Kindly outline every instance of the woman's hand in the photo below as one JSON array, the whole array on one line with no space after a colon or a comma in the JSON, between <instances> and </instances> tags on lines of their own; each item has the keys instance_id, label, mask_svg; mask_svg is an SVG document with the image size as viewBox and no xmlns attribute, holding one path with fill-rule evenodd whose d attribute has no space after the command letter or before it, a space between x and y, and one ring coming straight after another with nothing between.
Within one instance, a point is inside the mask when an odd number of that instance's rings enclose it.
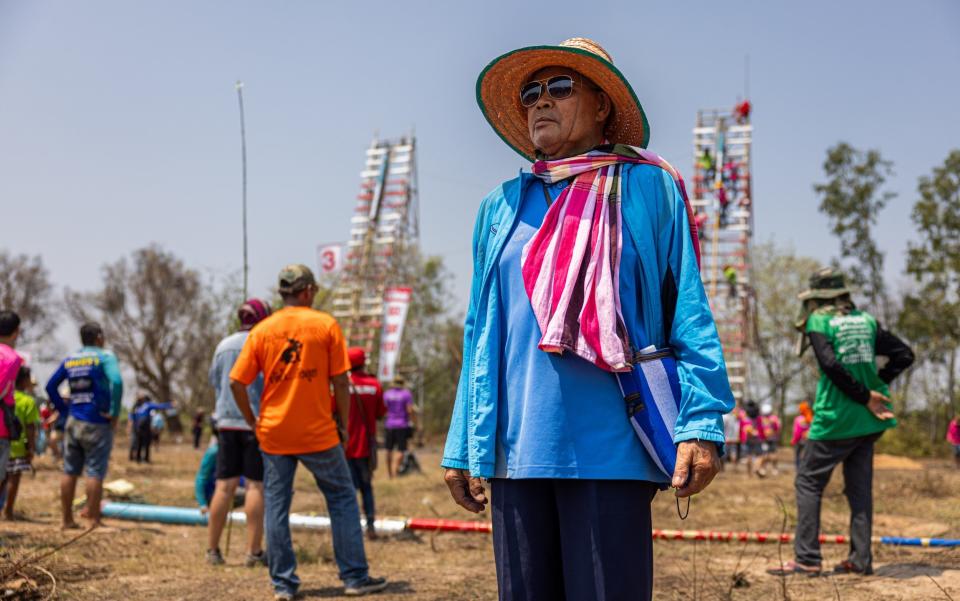
<instances>
[{"instance_id":1,"label":"woman's hand","mask_svg":"<svg viewBox=\"0 0 960 601\"><path fill-rule=\"evenodd\" d=\"M720 470L720 461L716 443L707 441L691 440L679 443L677 449L677 460L675 470L671 485L676 489L676 497L688 497L700 492L710 483Z\"/></svg>"}]
</instances>

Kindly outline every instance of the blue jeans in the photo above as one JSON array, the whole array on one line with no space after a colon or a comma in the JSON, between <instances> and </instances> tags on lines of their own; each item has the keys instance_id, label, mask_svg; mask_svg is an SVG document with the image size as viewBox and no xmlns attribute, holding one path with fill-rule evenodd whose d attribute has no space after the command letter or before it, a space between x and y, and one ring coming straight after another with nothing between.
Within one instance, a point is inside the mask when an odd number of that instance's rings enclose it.
<instances>
[{"instance_id":1,"label":"blue jeans","mask_svg":"<svg viewBox=\"0 0 960 601\"><path fill-rule=\"evenodd\" d=\"M359 584L368 577L368 565L366 560L356 494L342 447L338 445L326 451L299 455L278 455L262 452L264 465L265 522L269 571L276 593L296 593L301 582L296 573L296 561L289 524L294 478L298 462L302 463L313 475L318 486L325 498L331 522L334 552L341 580L348 586Z\"/></svg>"},{"instance_id":2,"label":"blue jeans","mask_svg":"<svg viewBox=\"0 0 960 601\"><path fill-rule=\"evenodd\" d=\"M372 485L372 475L369 468L369 461L367 457L355 458L348 459L348 463L351 473L353 483L355 487L361 494L363 509L367 522L367 528L373 531L375 519L375 503Z\"/></svg>"}]
</instances>

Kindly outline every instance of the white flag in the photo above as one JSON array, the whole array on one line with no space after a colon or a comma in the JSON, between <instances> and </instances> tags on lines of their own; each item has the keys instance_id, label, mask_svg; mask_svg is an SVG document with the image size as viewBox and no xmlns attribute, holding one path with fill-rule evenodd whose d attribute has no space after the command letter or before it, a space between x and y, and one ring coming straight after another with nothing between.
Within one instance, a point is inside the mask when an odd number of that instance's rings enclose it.
<instances>
[{"instance_id":1,"label":"white flag","mask_svg":"<svg viewBox=\"0 0 960 601\"><path fill-rule=\"evenodd\" d=\"M379 358L379 369L378 378L383 382L389 382L393 380L396 374L395 369L398 359L401 345L404 323L412 296L412 289L408 287L393 287L386 290L384 294L384 313Z\"/></svg>"}]
</instances>

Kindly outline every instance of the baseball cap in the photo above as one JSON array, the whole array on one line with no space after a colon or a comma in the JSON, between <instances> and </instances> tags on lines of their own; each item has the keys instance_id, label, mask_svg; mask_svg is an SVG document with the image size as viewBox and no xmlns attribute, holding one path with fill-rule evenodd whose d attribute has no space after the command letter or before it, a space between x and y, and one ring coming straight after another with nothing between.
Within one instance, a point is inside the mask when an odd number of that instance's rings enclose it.
<instances>
[{"instance_id":1,"label":"baseball cap","mask_svg":"<svg viewBox=\"0 0 960 601\"><path fill-rule=\"evenodd\" d=\"M366 362L366 358L364 349L360 347L350 347L348 350L348 357L352 368L363 366Z\"/></svg>"},{"instance_id":2,"label":"baseball cap","mask_svg":"<svg viewBox=\"0 0 960 601\"><path fill-rule=\"evenodd\" d=\"M306 265L300 264L289 264L280 271L279 276L278 291L282 294L294 294L299 292L316 283L313 273Z\"/></svg>"}]
</instances>

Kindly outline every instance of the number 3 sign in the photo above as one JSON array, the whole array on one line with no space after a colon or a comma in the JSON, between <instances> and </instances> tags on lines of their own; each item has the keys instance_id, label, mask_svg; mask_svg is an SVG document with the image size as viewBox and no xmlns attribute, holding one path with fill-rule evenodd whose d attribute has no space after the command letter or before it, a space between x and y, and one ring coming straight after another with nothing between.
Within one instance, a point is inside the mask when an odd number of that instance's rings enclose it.
<instances>
[{"instance_id":1,"label":"number 3 sign","mask_svg":"<svg viewBox=\"0 0 960 601\"><path fill-rule=\"evenodd\" d=\"M339 272L343 266L343 244L327 244L318 246L317 252L318 258L319 270L321 274L333 274Z\"/></svg>"}]
</instances>

